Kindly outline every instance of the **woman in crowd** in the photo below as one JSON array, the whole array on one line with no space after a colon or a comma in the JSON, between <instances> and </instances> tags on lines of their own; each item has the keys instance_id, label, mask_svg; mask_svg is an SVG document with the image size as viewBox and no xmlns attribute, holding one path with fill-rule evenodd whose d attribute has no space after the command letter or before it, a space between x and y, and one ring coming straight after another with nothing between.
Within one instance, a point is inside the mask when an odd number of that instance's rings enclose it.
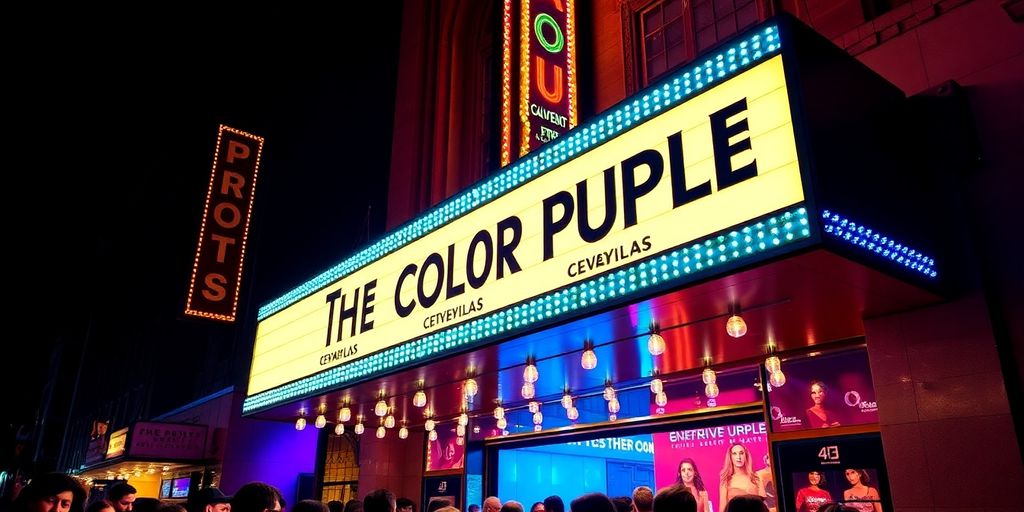
<instances>
[{"instance_id":1,"label":"woman in crowd","mask_svg":"<svg viewBox=\"0 0 1024 512\"><path fill-rule=\"evenodd\" d=\"M13 512L82 512L87 492L77 480L65 474L57 473L50 473L35 478L25 487L21 491L13 504Z\"/></svg>"}]
</instances>

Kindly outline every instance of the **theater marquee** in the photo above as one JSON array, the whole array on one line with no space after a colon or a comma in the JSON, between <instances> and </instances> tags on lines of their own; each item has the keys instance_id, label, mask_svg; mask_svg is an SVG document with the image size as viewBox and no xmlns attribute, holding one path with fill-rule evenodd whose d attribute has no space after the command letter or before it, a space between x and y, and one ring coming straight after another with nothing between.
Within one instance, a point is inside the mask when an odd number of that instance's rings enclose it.
<instances>
[{"instance_id":1,"label":"theater marquee","mask_svg":"<svg viewBox=\"0 0 1024 512\"><path fill-rule=\"evenodd\" d=\"M250 397L335 369L335 383L343 382L342 372L365 363L371 355L415 345L399 362L428 356L471 336L467 327L493 318L472 333L474 342L516 331L520 325L511 313L541 297L556 297L550 304L560 309L559 298L614 274L615 270L673 256L698 241L801 203L804 197L782 57L776 55L685 101L677 102L629 128L630 103L590 126L591 149L577 152L534 178L462 213L336 280L265 315L258 326L248 392ZM358 378L386 368L375 363L355 374ZM626 295L627 284L609 288L611 297ZM247 401L246 411L271 402ZM647 94L632 104L642 107L651 99ZM315 389L303 386L290 396ZM568 134L566 144L580 138Z\"/></svg>"}]
</instances>

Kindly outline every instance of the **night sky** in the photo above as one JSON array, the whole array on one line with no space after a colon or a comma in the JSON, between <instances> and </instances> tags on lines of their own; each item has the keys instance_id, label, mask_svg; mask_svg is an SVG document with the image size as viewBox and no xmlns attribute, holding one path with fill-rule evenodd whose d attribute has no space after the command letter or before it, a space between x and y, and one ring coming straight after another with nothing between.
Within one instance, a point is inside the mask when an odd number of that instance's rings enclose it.
<instances>
[{"instance_id":1,"label":"night sky","mask_svg":"<svg viewBox=\"0 0 1024 512\"><path fill-rule=\"evenodd\" d=\"M236 2L196 10L175 4L148 6L142 11L91 5L80 10L25 13L7 19L8 36L5 107L5 213L7 229L8 299L17 305L8 311L5 372L4 442L12 425L31 419L38 404L53 345L79 346L93 318L93 336L117 337L120 343L146 343L147 333L180 324L219 122L266 137L257 188L242 299L254 308L337 262L383 234L395 86L399 1L344 3L344 9L290 6L252 12L253 4ZM130 371L113 364L110 372Z\"/></svg>"}]
</instances>

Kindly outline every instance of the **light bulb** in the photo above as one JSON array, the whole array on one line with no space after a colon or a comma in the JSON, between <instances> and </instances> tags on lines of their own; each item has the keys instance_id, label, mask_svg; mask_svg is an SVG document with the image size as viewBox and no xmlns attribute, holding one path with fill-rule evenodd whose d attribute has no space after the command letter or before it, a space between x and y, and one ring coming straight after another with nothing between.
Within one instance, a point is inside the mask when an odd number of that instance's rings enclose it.
<instances>
[{"instance_id":1,"label":"light bulb","mask_svg":"<svg viewBox=\"0 0 1024 512\"><path fill-rule=\"evenodd\" d=\"M456 444L460 446L464 445L465 442L464 437L457 437L456 440Z\"/></svg>"},{"instance_id":2,"label":"light bulb","mask_svg":"<svg viewBox=\"0 0 1024 512\"><path fill-rule=\"evenodd\" d=\"M608 401L608 411L613 414L620 412L620 401L616 398L611 399L613 400Z\"/></svg>"},{"instance_id":3,"label":"light bulb","mask_svg":"<svg viewBox=\"0 0 1024 512\"><path fill-rule=\"evenodd\" d=\"M474 378L468 378L464 383L463 390L466 397L475 397L479 390L477 382Z\"/></svg>"},{"instance_id":4,"label":"light bulb","mask_svg":"<svg viewBox=\"0 0 1024 512\"><path fill-rule=\"evenodd\" d=\"M770 374L777 372L781 370L781 363L780 358L774 355L770 355L764 362L766 371Z\"/></svg>"},{"instance_id":5,"label":"light bulb","mask_svg":"<svg viewBox=\"0 0 1024 512\"><path fill-rule=\"evenodd\" d=\"M606 401L610 401L612 399L617 397L617 394L614 388L610 382L607 382L603 392L603 397Z\"/></svg>"},{"instance_id":6,"label":"light bulb","mask_svg":"<svg viewBox=\"0 0 1024 512\"><path fill-rule=\"evenodd\" d=\"M392 414L390 414L385 418L384 422L384 426L389 429L394 428L396 424L396 420Z\"/></svg>"},{"instance_id":7,"label":"light bulb","mask_svg":"<svg viewBox=\"0 0 1024 512\"><path fill-rule=\"evenodd\" d=\"M475 434L479 434L481 430L480 426L478 425L474 425L473 429L473 433Z\"/></svg>"},{"instance_id":8,"label":"light bulb","mask_svg":"<svg viewBox=\"0 0 1024 512\"><path fill-rule=\"evenodd\" d=\"M664 384L662 380L658 377L654 377L650 383L650 389L653 394L657 394L664 391Z\"/></svg>"},{"instance_id":9,"label":"light bulb","mask_svg":"<svg viewBox=\"0 0 1024 512\"><path fill-rule=\"evenodd\" d=\"M528 403L528 408L529 412L534 413L538 412L540 407L540 403L536 401L532 401Z\"/></svg>"},{"instance_id":10,"label":"light bulb","mask_svg":"<svg viewBox=\"0 0 1024 512\"><path fill-rule=\"evenodd\" d=\"M376 404L374 410L375 416L382 417L386 415L388 411L388 406L386 402L381 398Z\"/></svg>"},{"instance_id":11,"label":"light bulb","mask_svg":"<svg viewBox=\"0 0 1024 512\"><path fill-rule=\"evenodd\" d=\"M710 383L705 386L705 396L710 399L716 398L719 394L719 386L715 383Z\"/></svg>"},{"instance_id":12,"label":"light bulb","mask_svg":"<svg viewBox=\"0 0 1024 512\"><path fill-rule=\"evenodd\" d=\"M435 420L431 418L427 418L429 419L426 419L424 425L424 429L429 432L435 430Z\"/></svg>"},{"instance_id":13,"label":"light bulb","mask_svg":"<svg viewBox=\"0 0 1024 512\"><path fill-rule=\"evenodd\" d=\"M660 407L665 407L668 401L667 394L663 392L656 394L655 400L656 404Z\"/></svg>"},{"instance_id":14,"label":"light bulb","mask_svg":"<svg viewBox=\"0 0 1024 512\"><path fill-rule=\"evenodd\" d=\"M594 369L597 365L597 358L596 353L591 349L589 348L583 352L581 359L581 365L584 369L589 370Z\"/></svg>"},{"instance_id":15,"label":"light bulb","mask_svg":"<svg viewBox=\"0 0 1024 512\"><path fill-rule=\"evenodd\" d=\"M365 428L362 422L355 424L354 430L355 434L360 435L364 434Z\"/></svg>"},{"instance_id":16,"label":"light bulb","mask_svg":"<svg viewBox=\"0 0 1024 512\"><path fill-rule=\"evenodd\" d=\"M459 425L464 427L464 426L468 425L469 419L468 415L466 412L462 412L459 417L458 419L458 423Z\"/></svg>"},{"instance_id":17,"label":"light bulb","mask_svg":"<svg viewBox=\"0 0 1024 512\"><path fill-rule=\"evenodd\" d=\"M422 390L418 390L414 395L412 402L415 407L421 408L426 405L426 393Z\"/></svg>"},{"instance_id":18,"label":"light bulb","mask_svg":"<svg viewBox=\"0 0 1024 512\"><path fill-rule=\"evenodd\" d=\"M535 425L540 425L543 421L543 416L542 412L538 410L538 411L533 414L533 418L532 418Z\"/></svg>"},{"instance_id":19,"label":"light bulb","mask_svg":"<svg viewBox=\"0 0 1024 512\"><path fill-rule=\"evenodd\" d=\"M536 425L534 425L533 430L536 432L541 432L543 429L542 425L538 424Z\"/></svg>"},{"instance_id":20,"label":"light bulb","mask_svg":"<svg viewBox=\"0 0 1024 512\"><path fill-rule=\"evenodd\" d=\"M295 429L298 431L303 431L306 426L306 419L303 417L299 417L296 421L295 425Z\"/></svg>"},{"instance_id":21,"label":"light bulb","mask_svg":"<svg viewBox=\"0 0 1024 512\"><path fill-rule=\"evenodd\" d=\"M561 404L564 409L569 410L573 405L573 400L571 395L569 391L565 391L561 399Z\"/></svg>"},{"instance_id":22,"label":"light bulb","mask_svg":"<svg viewBox=\"0 0 1024 512\"><path fill-rule=\"evenodd\" d=\"M409 431L407 427L403 425L399 430L398 437L403 440L408 438L409 434Z\"/></svg>"},{"instance_id":23,"label":"light bulb","mask_svg":"<svg viewBox=\"0 0 1024 512\"><path fill-rule=\"evenodd\" d=\"M717 379L717 374L712 368L708 367L703 370L702 377L704 384L711 384L716 383Z\"/></svg>"},{"instance_id":24,"label":"light bulb","mask_svg":"<svg viewBox=\"0 0 1024 512\"><path fill-rule=\"evenodd\" d=\"M428 435L428 439L431 441L436 441L438 438L438 434L436 430L431 430Z\"/></svg>"},{"instance_id":25,"label":"light bulb","mask_svg":"<svg viewBox=\"0 0 1024 512\"><path fill-rule=\"evenodd\" d=\"M523 374L523 378L524 382L529 383L536 383L539 378L539 374L538 370L536 366L533 362L529 362L524 369Z\"/></svg>"},{"instance_id":26,"label":"light bulb","mask_svg":"<svg viewBox=\"0 0 1024 512\"><path fill-rule=\"evenodd\" d=\"M505 411L503 407L499 404L495 409L494 412L494 418L497 419L501 419L505 417Z\"/></svg>"},{"instance_id":27,"label":"light bulb","mask_svg":"<svg viewBox=\"0 0 1024 512\"><path fill-rule=\"evenodd\" d=\"M376 431L376 437L380 439L381 439L385 438L386 434L386 429L383 425L379 425Z\"/></svg>"},{"instance_id":28,"label":"light bulb","mask_svg":"<svg viewBox=\"0 0 1024 512\"><path fill-rule=\"evenodd\" d=\"M507 426L507 420L503 417L496 420L496 427L499 429L505 429Z\"/></svg>"},{"instance_id":29,"label":"light bulb","mask_svg":"<svg viewBox=\"0 0 1024 512\"><path fill-rule=\"evenodd\" d=\"M339 436L343 435L345 431L345 427L343 423L338 423L335 428L334 431L337 436Z\"/></svg>"},{"instance_id":30,"label":"light bulb","mask_svg":"<svg viewBox=\"0 0 1024 512\"><path fill-rule=\"evenodd\" d=\"M456 428L456 432L458 437L464 437L466 434L466 428L463 424L458 424Z\"/></svg>"},{"instance_id":31,"label":"light bulb","mask_svg":"<svg viewBox=\"0 0 1024 512\"><path fill-rule=\"evenodd\" d=\"M535 385L529 382L523 384L521 391L521 396L525 399L530 399L534 398L535 394Z\"/></svg>"},{"instance_id":32,"label":"light bulb","mask_svg":"<svg viewBox=\"0 0 1024 512\"><path fill-rule=\"evenodd\" d=\"M732 337L737 338L741 337L747 333L747 327L745 322L741 316L734 314L727 321L726 329L728 334Z\"/></svg>"},{"instance_id":33,"label":"light bulb","mask_svg":"<svg viewBox=\"0 0 1024 512\"><path fill-rule=\"evenodd\" d=\"M778 388L783 387L786 382L786 377L784 373L780 370L772 373L769 378L769 382L773 387Z\"/></svg>"},{"instance_id":34,"label":"light bulb","mask_svg":"<svg viewBox=\"0 0 1024 512\"><path fill-rule=\"evenodd\" d=\"M659 333L655 332L649 336L648 343L648 350L651 355L656 356L663 354L666 349L666 344L664 338Z\"/></svg>"},{"instance_id":35,"label":"light bulb","mask_svg":"<svg viewBox=\"0 0 1024 512\"><path fill-rule=\"evenodd\" d=\"M321 414L317 416L317 417L314 424L317 429L321 429L325 427L327 422L326 417L322 414Z\"/></svg>"},{"instance_id":36,"label":"light bulb","mask_svg":"<svg viewBox=\"0 0 1024 512\"><path fill-rule=\"evenodd\" d=\"M609 418L609 421L616 421L617 419L617 414L611 413L608 418Z\"/></svg>"},{"instance_id":37,"label":"light bulb","mask_svg":"<svg viewBox=\"0 0 1024 512\"><path fill-rule=\"evenodd\" d=\"M345 422L350 421L352 416L350 408L347 406L345 406L340 409L339 413L338 422Z\"/></svg>"},{"instance_id":38,"label":"light bulb","mask_svg":"<svg viewBox=\"0 0 1024 512\"><path fill-rule=\"evenodd\" d=\"M569 420L576 421L579 417L579 413L577 408L576 407L572 407L567 410L567 417Z\"/></svg>"}]
</instances>

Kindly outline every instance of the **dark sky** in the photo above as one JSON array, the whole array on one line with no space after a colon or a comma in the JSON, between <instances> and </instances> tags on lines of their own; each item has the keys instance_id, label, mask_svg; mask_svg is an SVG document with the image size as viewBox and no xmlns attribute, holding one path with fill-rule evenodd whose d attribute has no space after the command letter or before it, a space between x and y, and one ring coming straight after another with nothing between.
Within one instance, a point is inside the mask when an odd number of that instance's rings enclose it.
<instances>
[{"instance_id":1,"label":"dark sky","mask_svg":"<svg viewBox=\"0 0 1024 512\"><path fill-rule=\"evenodd\" d=\"M145 329L180 321L219 122L267 137L257 186L246 283L254 306L279 295L383 234L395 85L399 1L372 2L344 2L344 9L294 6L254 9L254 3L229 2L197 9L175 4L122 8L90 5L71 12L57 7L10 16L6 21L5 107L4 210L8 228L8 298L14 301L3 351L18 358L4 377L15 392L4 414L21 418L35 408L50 347L59 339L74 341L83 338L91 314L109 327L122 325L144 339Z\"/></svg>"}]
</instances>

